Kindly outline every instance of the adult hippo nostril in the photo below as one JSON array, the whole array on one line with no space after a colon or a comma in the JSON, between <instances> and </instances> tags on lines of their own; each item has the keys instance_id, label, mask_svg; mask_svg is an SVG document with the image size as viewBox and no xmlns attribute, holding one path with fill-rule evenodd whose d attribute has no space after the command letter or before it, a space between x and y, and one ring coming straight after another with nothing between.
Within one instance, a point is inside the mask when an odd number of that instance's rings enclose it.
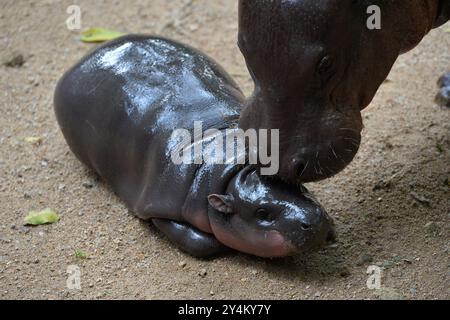
<instances>
[{"instance_id":1,"label":"adult hippo nostril","mask_svg":"<svg viewBox=\"0 0 450 320\"><path fill-rule=\"evenodd\" d=\"M301 165L300 163L297 169L298 174L299 172L299 177L301 177L305 171L306 169L307 168L305 164L301 163Z\"/></svg>"}]
</instances>

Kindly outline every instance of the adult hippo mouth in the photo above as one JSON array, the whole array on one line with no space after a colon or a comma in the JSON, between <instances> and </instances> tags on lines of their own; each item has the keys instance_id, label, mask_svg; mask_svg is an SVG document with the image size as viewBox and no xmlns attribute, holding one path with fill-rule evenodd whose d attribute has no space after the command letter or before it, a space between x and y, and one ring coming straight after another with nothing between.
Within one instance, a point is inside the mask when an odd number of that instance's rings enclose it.
<instances>
[{"instance_id":1,"label":"adult hippo mouth","mask_svg":"<svg viewBox=\"0 0 450 320\"><path fill-rule=\"evenodd\" d=\"M239 44L255 84L255 89L240 118L240 126L244 129L280 129L280 168L279 175L283 180L293 182L311 182L331 177L345 168L354 158L359 148L363 126L361 112L372 100L379 87L386 78L398 56L416 46L431 29L447 21L450 15L450 0L427 0L415 1L311 0L272 1L266 0L240 0ZM367 23L369 18L368 7L375 4L381 9L381 29L369 29Z\"/></svg>"}]
</instances>

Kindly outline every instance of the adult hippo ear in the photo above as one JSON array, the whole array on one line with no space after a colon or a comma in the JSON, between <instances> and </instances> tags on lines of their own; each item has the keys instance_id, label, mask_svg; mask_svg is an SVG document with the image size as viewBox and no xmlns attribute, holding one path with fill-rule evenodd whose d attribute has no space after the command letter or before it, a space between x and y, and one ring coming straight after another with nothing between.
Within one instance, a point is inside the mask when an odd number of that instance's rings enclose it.
<instances>
[{"instance_id":1,"label":"adult hippo ear","mask_svg":"<svg viewBox=\"0 0 450 320\"><path fill-rule=\"evenodd\" d=\"M450 18L450 0L440 0L439 3L437 19L436 19L434 27L438 27L446 23Z\"/></svg>"},{"instance_id":2,"label":"adult hippo ear","mask_svg":"<svg viewBox=\"0 0 450 320\"><path fill-rule=\"evenodd\" d=\"M223 213L230 214L234 213L233 202L234 204L234 199L232 195L223 195L213 194L208 196L208 201L211 206L218 211Z\"/></svg>"}]
</instances>

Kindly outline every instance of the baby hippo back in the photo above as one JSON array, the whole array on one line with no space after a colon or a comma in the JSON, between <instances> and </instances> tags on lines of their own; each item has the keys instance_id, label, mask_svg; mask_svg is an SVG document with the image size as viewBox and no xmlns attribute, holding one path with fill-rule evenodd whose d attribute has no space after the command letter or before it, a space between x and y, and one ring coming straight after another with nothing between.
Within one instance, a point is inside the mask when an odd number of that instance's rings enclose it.
<instances>
[{"instance_id":1,"label":"baby hippo back","mask_svg":"<svg viewBox=\"0 0 450 320\"><path fill-rule=\"evenodd\" d=\"M170 159L171 151L175 146L170 138L174 130L180 128L193 131L194 121L202 121L204 130L211 128L226 128L237 121L244 96L231 78L214 61L195 50L172 41L159 38L132 35L117 39L97 49L65 74L58 84L55 95L55 109L58 121L71 150L85 163L96 171L111 185L113 189L141 218L147 219L145 207L152 207L152 212L164 216L171 210L176 215L183 203L194 178L196 165L174 165ZM166 218L180 218L174 216Z\"/></svg>"}]
</instances>

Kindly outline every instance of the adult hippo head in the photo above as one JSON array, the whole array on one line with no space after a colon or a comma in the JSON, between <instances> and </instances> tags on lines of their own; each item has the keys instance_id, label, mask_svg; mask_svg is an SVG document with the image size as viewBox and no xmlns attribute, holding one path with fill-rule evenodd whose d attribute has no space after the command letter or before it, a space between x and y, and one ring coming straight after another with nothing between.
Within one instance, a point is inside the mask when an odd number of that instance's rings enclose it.
<instances>
[{"instance_id":1,"label":"adult hippo head","mask_svg":"<svg viewBox=\"0 0 450 320\"><path fill-rule=\"evenodd\" d=\"M280 176L283 180L308 182L327 178L343 170L353 159L359 148L363 125L360 111L370 103L381 84L386 78L398 56L416 46L431 29L447 21L450 15L450 0L400 0L394 1L367 0L240 0L240 18L239 44L255 84L255 90L241 116L240 125L243 129L280 129ZM367 13L370 5L377 5L381 10L381 29L369 29L367 23L371 15Z\"/></svg>"}]
</instances>

